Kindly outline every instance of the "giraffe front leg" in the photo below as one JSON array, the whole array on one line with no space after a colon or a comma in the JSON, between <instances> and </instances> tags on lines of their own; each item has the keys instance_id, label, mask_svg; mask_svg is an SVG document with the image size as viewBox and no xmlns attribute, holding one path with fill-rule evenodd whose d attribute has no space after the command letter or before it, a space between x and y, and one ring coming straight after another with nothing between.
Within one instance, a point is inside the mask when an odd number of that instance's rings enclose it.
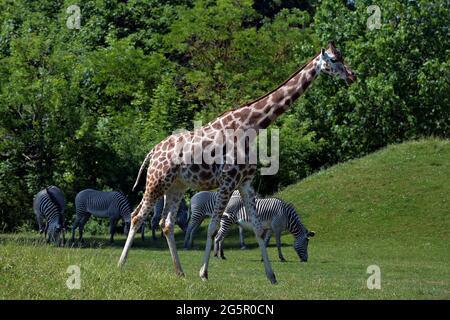
<instances>
[{"instance_id":1,"label":"giraffe front leg","mask_svg":"<svg viewBox=\"0 0 450 320\"><path fill-rule=\"evenodd\" d=\"M267 229L266 231L265 229L264 242L267 249L269 246L270 239L271 237L272 231L271 229ZM261 261L264 262L263 257L261 257Z\"/></svg>"},{"instance_id":2,"label":"giraffe front leg","mask_svg":"<svg viewBox=\"0 0 450 320\"><path fill-rule=\"evenodd\" d=\"M176 274L179 276L184 276L184 275L177 251L174 235L174 226L175 224L179 206L185 190L181 188L173 188L166 193L164 208L161 223L161 227L168 244ZM164 221L164 217L166 217Z\"/></svg>"},{"instance_id":3,"label":"giraffe front leg","mask_svg":"<svg viewBox=\"0 0 450 320\"><path fill-rule=\"evenodd\" d=\"M212 244L215 236L217 232L219 225L219 215L214 214L211 218L211 220L208 226L207 234L207 238L205 250L202 267L201 268L199 273L200 277L204 281L208 279L208 268L211 249Z\"/></svg>"},{"instance_id":4,"label":"giraffe front leg","mask_svg":"<svg viewBox=\"0 0 450 320\"><path fill-rule=\"evenodd\" d=\"M264 239L266 230L264 230L262 224L256 215L255 193L251 185L251 180L248 180L242 184L239 190L243 199L244 204L246 212L250 215L251 220L255 235L259 245L264 263L266 275L269 280L273 285L277 283L275 275L272 269L271 264L268 257L267 250Z\"/></svg>"},{"instance_id":5,"label":"giraffe front leg","mask_svg":"<svg viewBox=\"0 0 450 320\"><path fill-rule=\"evenodd\" d=\"M223 187L219 190L213 214L210 223L208 227L207 238L202 266L199 273L200 277L204 281L208 279L208 268L211 249L213 242L218 230L219 225L219 221L222 214L225 210L234 188L231 184L226 185L228 186Z\"/></svg>"}]
</instances>

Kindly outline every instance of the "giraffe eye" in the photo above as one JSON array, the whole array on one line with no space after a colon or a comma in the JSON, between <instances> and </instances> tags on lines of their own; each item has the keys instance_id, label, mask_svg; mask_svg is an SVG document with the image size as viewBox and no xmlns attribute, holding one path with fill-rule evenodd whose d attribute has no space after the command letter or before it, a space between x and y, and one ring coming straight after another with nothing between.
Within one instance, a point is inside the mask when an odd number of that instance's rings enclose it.
<instances>
[{"instance_id":1,"label":"giraffe eye","mask_svg":"<svg viewBox=\"0 0 450 320\"><path fill-rule=\"evenodd\" d=\"M330 60L332 63L336 63L337 61L338 60L334 58L330 58Z\"/></svg>"}]
</instances>

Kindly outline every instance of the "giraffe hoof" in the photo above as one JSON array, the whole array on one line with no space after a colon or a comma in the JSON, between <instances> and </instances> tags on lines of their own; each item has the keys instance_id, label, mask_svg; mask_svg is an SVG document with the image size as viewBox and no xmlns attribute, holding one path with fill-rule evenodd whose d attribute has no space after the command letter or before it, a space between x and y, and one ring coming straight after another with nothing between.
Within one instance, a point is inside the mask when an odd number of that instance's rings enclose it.
<instances>
[{"instance_id":1,"label":"giraffe hoof","mask_svg":"<svg viewBox=\"0 0 450 320\"><path fill-rule=\"evenodd\" d=\"M200 277L203 281L207 281L208 279L208 272L202 268L200 271Z\"/></svg>"},{"instance_id":2,"label":"giraffe hoof","mask_svg":"<svg viewBox=\"0 0 450 320\"><path fill-rule=\"evenodd\" d=\"M185 275L183 271L178 271L176 272L177 276L181 277L185 277Z\"/></svg>"},{"instance_id":3,"label":"giraffe hoof","mask_svg":"<svg viewBox=\"0 0 450 320\"><path fill-rule=\"evenodd\" d=\"M268 275L268 278L272 285L273 283L273 285L277 284L277 280L276 279L275 274L271 273L273 274Z\"/></svg>"}]
</instances>

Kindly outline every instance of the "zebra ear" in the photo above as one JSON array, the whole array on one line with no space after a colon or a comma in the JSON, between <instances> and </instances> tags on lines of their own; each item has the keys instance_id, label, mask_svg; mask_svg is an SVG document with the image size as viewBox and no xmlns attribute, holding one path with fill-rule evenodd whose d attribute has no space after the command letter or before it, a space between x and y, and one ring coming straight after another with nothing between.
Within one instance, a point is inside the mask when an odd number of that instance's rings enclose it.
<instances>
[{"instance_id":1,"label":"zebra ear","mask_svg":"<svg viewBox=\"0 0 450 320\"><path fill-rule=\"evenodd\" d=\"M309 233L308 231L307 237L308 239L315 236L315 232L314 231L310 231Z\"/></svg>"}]
</instances>

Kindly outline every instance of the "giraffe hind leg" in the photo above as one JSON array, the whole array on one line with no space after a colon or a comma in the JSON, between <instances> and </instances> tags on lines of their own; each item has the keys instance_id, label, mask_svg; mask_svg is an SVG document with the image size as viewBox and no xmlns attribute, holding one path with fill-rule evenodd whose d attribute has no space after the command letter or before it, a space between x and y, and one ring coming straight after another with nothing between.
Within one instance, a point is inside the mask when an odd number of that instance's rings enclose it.
<instances>
[{"instance_id":1,"label":"giraffe hind leg","mask_svg":"<svg viewBox=\"0 0 450 320\"><path fill-rule=\"evenodd\" d=\"M135 234L147 217L156 201L160 197L164 190L158 188L159 192L154 192L154 188L147 188L143 198L140 204L136 208L131 215L132 218L130 228L125 245L124 247L117 266L121 267L125 264L128 254L130 248L133 242Z\"/></svg>"}]
</instances>

